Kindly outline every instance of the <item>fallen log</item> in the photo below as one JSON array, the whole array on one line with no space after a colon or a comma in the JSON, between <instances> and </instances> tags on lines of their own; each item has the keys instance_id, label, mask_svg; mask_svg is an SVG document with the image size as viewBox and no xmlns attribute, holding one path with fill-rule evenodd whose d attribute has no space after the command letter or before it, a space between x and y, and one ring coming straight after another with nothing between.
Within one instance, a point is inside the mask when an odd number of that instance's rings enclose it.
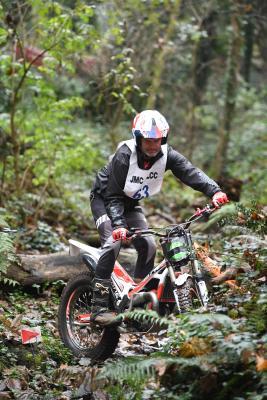
<instances>
[{"instance_id":1,"label":"fallen log","mask_svg":"<svg viewBox=\"0 0 267 400\"><path fill-rule=\"evenodd\" d=\"M9 267L6 274L7 278L15 280L24 286L31 286L34 284L41 284L46 282L50 282L58 280L62 280L66 281L76 274L87 270L86 266L83 264L80 256L71 256L67 253L62 252L58 253L54 253L47 255L28 255L22 254L18 255L19 259L19 262Z\"/></svg>"},{"instance_id":2,"label":"fallen log","mask_svg":"<svg viewBox=\"0 0 267 400\"><path fill-rule=\"evenodd\" d=\"M19 262L10 266L7 271L6 276L8 278L17 281L23 286L31 286L35 284L41 284L47 282L53 282L59 280L67 281L72 277L82 272L87 272L88 270L82 260L81 255L71 256L66 252L59 252L46 255L33 255L19 254L18 256ZM134 249L129 249L125 248L121 252L119 259L129 274L132 272L136 257Z\"/></svg>"},{"instance_id":3,"label":"fallen log","mask_svg":"<svg viewBox=\"0 0 267 400\"><path fill-rule=\"evenodd\" d=\"M47 282L53 282L59 280L67 281L74 276L82 272L88 271L80 255L71 256L66 252L57 252L59 253L31 255L22 254L18 255L19 262L10 266L6 274L7 278L15 280L23 286L31 286L35 284L41 284ZM236 277L237 271L232 268L222 272L220 267L210 258L206 249L195 242L194 246L198 257L202 262L205 269L209 272L212 277L211 284L220 284L224 282L232 288L238 287L233 279ZM118 260L122 264L129 274L133 274L134 267L136 259L136 251L132 248L125 248L121 250Z\"/></svg>"}]
</instances>

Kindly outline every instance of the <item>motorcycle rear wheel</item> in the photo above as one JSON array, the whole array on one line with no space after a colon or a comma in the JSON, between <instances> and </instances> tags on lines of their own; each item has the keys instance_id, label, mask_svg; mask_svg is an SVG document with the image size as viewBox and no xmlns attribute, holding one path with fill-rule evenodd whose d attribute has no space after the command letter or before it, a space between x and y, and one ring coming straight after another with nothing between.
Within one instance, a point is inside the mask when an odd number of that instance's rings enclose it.
<instances>
[{"instance_id":1,"label":"motorcycle rear wheel","mask_svg":"<svg viewBox=\"0 0 267 400\"><path fill-rule=\"evenodd\" d=\"M83 273L76 276L69 281L62 293L58 313L58 328L61 339L66 346L72 351L75 356L80 357L87 357L93 360L104 360L111 356L115 350L119 341L120 334L115 328L107 327L102 327L93 323L82 323L78 320L80 316L90 314L91 310L92 293L92 276L88 273Z\"/></svg>"}]
</instances>

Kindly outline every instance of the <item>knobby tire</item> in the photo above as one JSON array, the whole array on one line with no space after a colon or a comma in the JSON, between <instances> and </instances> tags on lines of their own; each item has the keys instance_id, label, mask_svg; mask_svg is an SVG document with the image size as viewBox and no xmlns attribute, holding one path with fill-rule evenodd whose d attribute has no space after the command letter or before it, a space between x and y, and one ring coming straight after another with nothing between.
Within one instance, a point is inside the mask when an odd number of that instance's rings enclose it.
<instances>
[{"instance_id":1,"label":"knobby tire","mask_svg":"<svg viewBox=\"0 0 267 400\"><path fill-rule=\"evenodd\" d=\"M104 360L111 356L115 350L119 341L120 334L115 328L101 327L89 323L87 327L77 327L75 318L76 314L91 313L92 285L92 276L88 273L82 273L70 279L62 293L58 313L58 328L61 339L66 346L72 351L75 356L80 357L87 357L93 360ZM96 338L95 339L92 344L89 340ZM79 329L81 336L81 340L79 334Z\"/></svg>"},{"instance_id":2,"label":"knobby tire","mask_svg":"<svg viewBox=\"0 0 267 400\"><path fill-rule=\"evenodd\" d=\"M194 293L196 293L193 282L191 278L189 278L183 285L178 288L178 295L180 308L182 313L188 312L194 308L193 300L195 299Z\"/></svg>"}]
</instances>

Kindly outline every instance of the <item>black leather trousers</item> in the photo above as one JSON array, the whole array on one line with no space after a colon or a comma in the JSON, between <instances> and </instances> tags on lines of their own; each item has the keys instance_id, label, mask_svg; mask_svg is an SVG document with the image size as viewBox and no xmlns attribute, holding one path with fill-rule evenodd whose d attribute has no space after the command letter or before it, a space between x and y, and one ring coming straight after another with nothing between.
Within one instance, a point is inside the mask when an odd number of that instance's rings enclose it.
<instances>
[{"instance_id":1,"label":"black leather trousers","mask_svg":"<svg viewBox=\"0 0 267 400\"><path fill-rule=\"evenodd\" d=\"M102 249L102 254L99 260L96 271L96 278L109 279L113 270L115 262L118 256L121 246L121 241L114 241L112 237L112 228L111 223L106 213L104 203L102 197L95 197L91 199L91 208L100 237ZM133 245L137 251L138 255L134 274L134 278L143 278L153 269L156 250L156 244L154 239L151 235L146 237L138 237L132 240ZM128 228L133 228L146 229L148 228L146 219L140 206L136 206L132 211L126 211L124 216L126 220Z\"/></svg>"}]
</instances>

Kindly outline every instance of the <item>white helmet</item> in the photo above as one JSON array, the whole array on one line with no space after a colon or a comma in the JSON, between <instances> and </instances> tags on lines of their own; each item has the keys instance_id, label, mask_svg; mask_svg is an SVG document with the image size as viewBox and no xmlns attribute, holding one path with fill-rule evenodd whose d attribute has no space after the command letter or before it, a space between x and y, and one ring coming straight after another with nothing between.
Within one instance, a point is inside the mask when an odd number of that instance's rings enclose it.
<instances>
[{"instance_id":1,"label":"white helmet","mask_svg":"<svg viewBox=\"0 0 267 400\"><path fill-rule=\"evenodd\" d=\"M155 139L162 138L162 144L166 144L169 130L169 126L164 116L155 110L145 110L135 116L132 127L132 134L136 140L136 144L139 144L140 138L144 138Z\"/></svg>"}]
</instances>

